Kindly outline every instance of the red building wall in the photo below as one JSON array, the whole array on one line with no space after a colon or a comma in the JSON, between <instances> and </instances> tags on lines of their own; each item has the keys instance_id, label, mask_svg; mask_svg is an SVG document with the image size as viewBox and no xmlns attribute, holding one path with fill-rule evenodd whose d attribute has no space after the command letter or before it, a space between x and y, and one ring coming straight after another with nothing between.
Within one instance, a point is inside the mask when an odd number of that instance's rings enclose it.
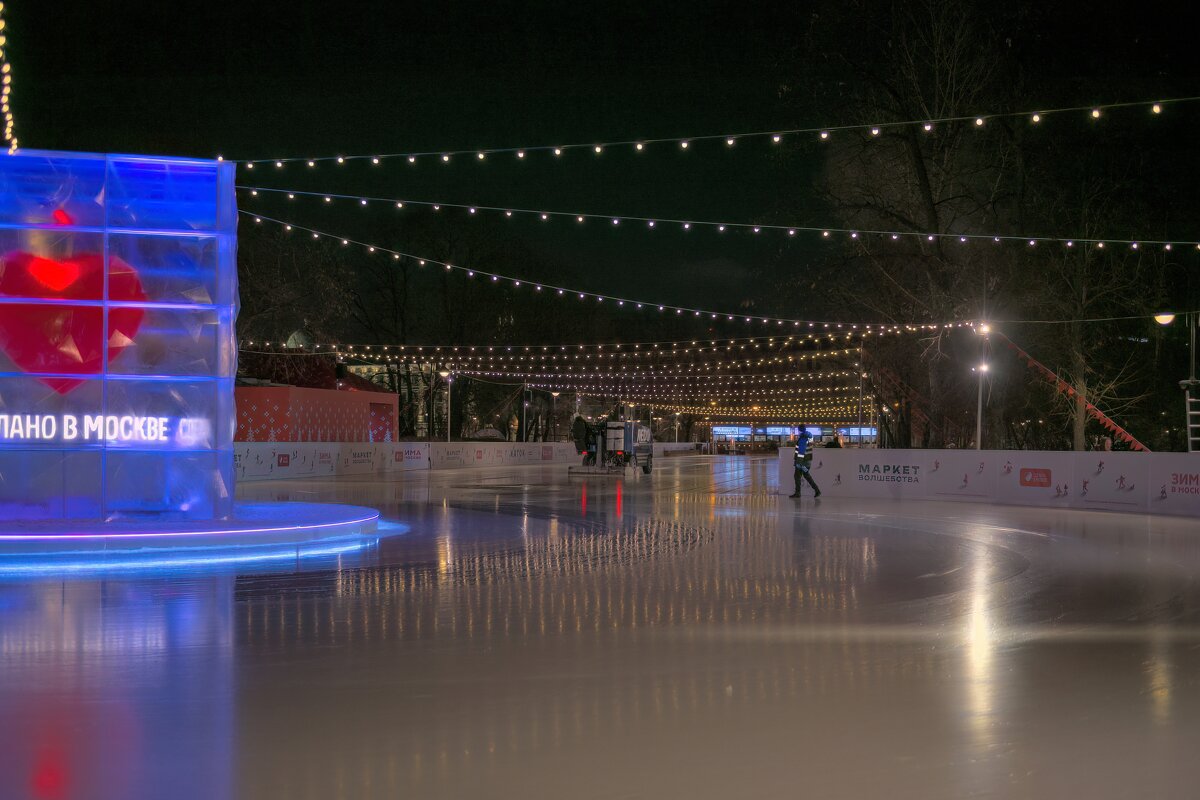
<instances>
[{"instance_id":1,"label":"red building wall","mask_svg":"<svg viewBox=\"0 0 1200 800\"><path fill-rule=\"evenodd\" d=\"M236 442L380 442L395 441L397 437L398 396L386 393L288 387L235 387L238 423Z\"/></svg>"}]
</instances>

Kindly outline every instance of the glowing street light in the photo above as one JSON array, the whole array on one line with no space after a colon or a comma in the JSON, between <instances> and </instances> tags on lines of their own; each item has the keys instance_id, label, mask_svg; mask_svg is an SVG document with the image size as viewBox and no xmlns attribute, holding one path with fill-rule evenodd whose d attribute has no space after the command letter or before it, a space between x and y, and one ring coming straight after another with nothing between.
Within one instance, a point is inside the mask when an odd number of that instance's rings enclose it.
<instances>
[{"instance_id":1,"label":"glowing street light","mask_svg":"<svg viewBox=\"0 0 1200 800\"><path fill-rule=\"evenodd\" d=\"M451 371L443 369L438 372L439 376L446 380L447 389L446 394L446 414L447 436L447 443L451 442L451 385L452 387Z\"/></svg>"}]
</instances>

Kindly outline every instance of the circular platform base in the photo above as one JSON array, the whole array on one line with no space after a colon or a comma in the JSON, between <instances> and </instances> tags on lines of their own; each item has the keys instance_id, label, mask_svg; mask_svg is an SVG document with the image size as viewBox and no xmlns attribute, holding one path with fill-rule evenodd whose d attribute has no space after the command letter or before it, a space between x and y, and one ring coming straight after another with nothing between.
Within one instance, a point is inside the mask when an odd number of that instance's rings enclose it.
<instances>
[{"instance_id":1,"label":"circular platform base","mask_svg":"<svg viewBox=\"0 0 1200 800\"><path fill-rule=\"evenodd\" d=\"M0 576L33 573L47 574L165 566L212 566L245 563L284 562L298 558L341 555L373 547L380 537L378 512L369 508L346 505L307 503L257 503L236 505L233 518L214 521L156 521L128 519L105 522L77 521L0 521ZM403 528L389 525L391 532L402 532Z\"/></svg>"}]
</instances>

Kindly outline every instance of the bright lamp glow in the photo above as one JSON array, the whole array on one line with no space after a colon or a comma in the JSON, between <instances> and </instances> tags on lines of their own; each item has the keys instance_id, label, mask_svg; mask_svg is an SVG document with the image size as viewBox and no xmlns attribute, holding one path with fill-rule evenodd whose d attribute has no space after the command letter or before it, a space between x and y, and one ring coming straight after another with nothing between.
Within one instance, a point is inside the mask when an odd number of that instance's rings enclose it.
<instances>
[{"instance_id":1,"label":"bright lamp glow","mask_svg":"<svg viewBox=\"0 0 1200 800\"><path fill-rule=\"evenodd\" d=\"M1174 313L1167 312L1163 312L1154 315L1154 320L1161 325L1168 325L1172 323L1176 316Z\"/></svg>"}]
</instances>

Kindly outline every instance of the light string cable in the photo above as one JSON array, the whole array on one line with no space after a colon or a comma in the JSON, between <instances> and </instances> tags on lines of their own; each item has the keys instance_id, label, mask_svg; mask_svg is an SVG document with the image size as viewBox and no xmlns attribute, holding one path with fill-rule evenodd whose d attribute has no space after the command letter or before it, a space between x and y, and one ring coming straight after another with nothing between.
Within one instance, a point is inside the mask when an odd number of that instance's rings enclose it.
<instances>
[{"instance_id":1,"label":"light string cable","mask_svg":"<svg viewBox=\"0 0 1200 800\"><path fill-rule=\"evenodd\" d=\"M686 136L583 142L554 145L433 150L310 157L288 157L240 159L239 163L252 170L257 165L274 165L278 170L294 162L305 162L310 169L324 162L343 164L353 161L367 161L377 166L385 160L402 158L413 164L421 159L436 158L439 163L449 163L456 157L466 156L484 162L489 156L512 155L519 161L534 153L550 153L557 158L570 151L589 151L598 156L610 148L631 147L637 152L642 152L654 145L671 144L686 152L693 143L722 140L728 148L745 139L767 138L774 144L780 144L787 136L814 135L818 141L827 141L839 132L862 132L874 137L895 129L916 127L929 134L940 125L965 122L982 129L991 120L1024 118L1035 126L1054 114L1084 113L1089 120L1098 121L1109 111L1126 108L1142 107L1159 116L1166 106L1199 101L1200 96L1161 99L1107 103L1022 111L959 115L874 123L832 125Z\"/></svg>"},{"instance_id":2,"label":"light string cable","mask_svg":"<svg viewBox=\"0 0 1200 800\"><path fill-rule=\"evenodd\" d=\"M819 233L823 240L831 240L835 234L860 241L865 237L875 237L884 240L956 241L963 244L976 241L1022 243L1032 247L1040 243L1058 243L1070 248L1089 245L1104 249L1106 245L1125 245L1134 250L1154 246L1171 252L1177 244L1190 245L1200 252L1200 241L1179 240L1131 239L1116 237L1080 237L1013 234L982 234L833 227L738 222L573 212L430 201L343 194L270 187L238 185L238 189L256 198L262 193L285 195L289 201L305 197L321 197L327 205L336 200L354 200L358 208L369 208L372 203L383 203L401 210L409 206L425 207L437 212L444 208L465 210L471 217L482 211L540 218L544 222L557 218L572 218L579 224L592 220L602 220L615 227L625 223L643 223L649 230L664 225L674 225L687 232L693 228L715 230L720 233L731 231L758 233L765 231L785 231L790 238L800 233Z\"/></svg>"},{"instance_id":3,"label":"light string cable","mask_svg":"<svg viewBox=\"0 0 1200 800\"><path fill-rule=\"evenodd\" d=\"M976 328L985 323L978 320L968 319L937 323L858 322L854 323L825 320L807 320L768 316L735 314L636 300L552 285L454 265L431 258L424 258L379 245L374 245L239 208L240 213L254 219L256 223L269 222L280 225L287 231L297 230L309 233L314 240L326 239L339 241L343 246L355 245L365 248L368 252L389 254L397 261L406 258L423 266L431 264L466 273L470 277L481 276L515 288L525 285L534 287L536 291L549 290L562 296L577 295L580 300L610 301L621 307L629 306L639 310L657 308L660 312L674 311L678 317L688 313L695 317L707 317L713 320L756 322L760 323L837 330L860 330L869 334L889 332L917 332L959 328ZM1067 324L1083 322L1095 323L1154 318L1154 313L1080 319L992 320L999 324ZM1094 240L1097 248L1104 249L1104 243L1118 240ZM959 238L966 243L968 237L941 233L940 236ZM1064 242L1067 248L1072 248L1076 240L1049 240ZM911 234L933 239L940 234ZM1172 242L1163 242L1164 250L1172 250ZM1130 248L1138 250L1138 242L1130 241ZM850 231L850 236L854 238L862 231ZM888 233L894 240L903 234ZM986 237L1000 243L1002 237ZM1031 245L1047 239L1030 240ZM812 229L826 231L834 229Z\"/></svg>"},{"instance_id":4,"label":"light string cable","mask_svg":"<svg viewBox=\"0 0 1200 800\"><path fill-rule=\"evenodd\" d=\"M3 115L4 124L3 139L7 147L7 153L11 155L18 149L18 140L15 134L15 124L11 108L12 98L12 70L11 65L7 58L7 23L4 16L5 4L0 1L0 87L0 111Z\"/></svg>"},{"instance_id":5,"label":"light string cable","mask_svg":"<svg viewBox=\"0 0 1200 800\"><path fill-rule=\"evenodd\" d=\"M830 328L834 329L869 330L893 327L899 323L848 323L829 320L800 319L770 316L736 314L621 297L526 280L484 270L469 268L430 258L425 258L392 248L376 245L240 209L239 212L253 218L256 223L269 222L280 225L288 232L295 230L307 233L315 240L326 239L340 242L343 246L356 245L370 252L390 255L397 261L406 258L420 266L435 265L466 274L470 278L481 277L516 288L527 285L537 292L548 291L562 296L575 295L581 300L593 300L598 303L609 302L617 306L640 310L647 309L661 312L674 311L677 317L688 314L698 318L768 324ZM974 327L975 321L966 320L937 324L922 323L898 324L911 330L932 330L945 328Z\"/></svg>"},{"instance_id":6,"label":"light string cable","mask_svg":"<svg viewBox=\"0 0 1200 800\"><path fill-rule=\"evenodd\" d=\"M782 348L842 340L848 341L864 334L856 330L843 333L784 334L727 338L697 338L654 341L606 342L542 345L519 344L451 345L446 344L340 343L317 343L290 345L283 341L261 341L256 344L261 347L282 349L265 352L284 352L305 355L337 353L348 356L390 353L441 358L478 353L507 360L550 359L574 360L578 358L650 357L666 354L672 355L711 352L728 352L777 347ZM238 347L255 346L254 340L243 340Z\"/></svg>"}]
</instances>

